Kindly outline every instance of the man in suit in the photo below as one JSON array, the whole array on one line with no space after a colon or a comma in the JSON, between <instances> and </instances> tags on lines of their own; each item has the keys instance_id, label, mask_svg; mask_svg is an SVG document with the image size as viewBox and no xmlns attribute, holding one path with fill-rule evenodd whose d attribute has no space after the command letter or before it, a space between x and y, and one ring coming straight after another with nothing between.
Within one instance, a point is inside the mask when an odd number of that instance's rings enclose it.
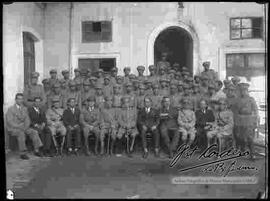
<instances>
[{"instance_id":1,"label":"man in suit","mask_svg":"<svg viewBox=\"0 0 270 201\"><path fill-rule=\"evenodd\" d=\"M35 97L34 100L33 106L28 108L28 112L30 120L30 128L28 128L32 130L32 132L38 132L39 135L43 144L42 151L44 155L48 155L51 156L50 150L51 142L51 137L48 132L48 128L46 126L46 121L47 123L45 111L41 108L41 97ZM36 148L35 154L38 156L42 156L41 155L38 149Z\"/></svg>"},{"instance_id":2,"label":"man in suit","mask_svg":"<svg viewBox=\"0 0 270 201\"><path fill-rule=\"evenodd\" d=\"M158 157L159 151L159 144L160 136L157 128L159 124L159 114L157 110L152 107L152 101L150 97L149 96L145 96L144 101L144 108L141 109L138 113L138 118L137 120L138 128L141 134L142 142L144 151L143 156L143 158L147 158L148 154L147 144L146 137L146 133L149 132L153 133L154 137L155 145L155 156Z\"/></svg>"},{"instance_id":3,"label":"man in suit","mask_svg":"<svg viewBox=\"0 0 270 201\"><path fill-rule=\"evenodd\" d=\"M170 102L170 98L166 96L164 96L162 102L162 107L160 111L160 132L163 139L169 151L169 158L171 158L173 157L173 153L177 146L179 141L179 135L177 122L178 112L175 108L171 107ZM171 141L169 135L169 134L169 130L173 132L173 137Z\"/></svg>"},{"instance_id":4,"label":"man in suit","mask_svg":"<svg viewBox=\"0 0 270 201\"><path fill-rule=\"evenodd\" d=\"M75 138L74 148L74 152L76 156L77 154L77 152L80 147L81 142L80 129L80 121L79 123L80 117L80 111L79 109L75 107L75 100L74 98L70 98L68 101L68 107L63 113L63 122L65 126L67 131L66 136L67 142L66 140L68 150L68 154L71 154L73 150L72 147L72 137Z\"/></svg>"},{"instance_id":5,"label":"man in suit","mask_svg":"<svg viewBox=\"0 0 270 201\"><path fill-rule=\"evenodd\" d=\"M210 130L212 126L215 121L215 117L213 111L208 108L206 99L201 99L199 103L199 108L195 113L196 120L195 127L197 131L197 137L196 141L198 146L201 150L203 150L207 147L207 143L206 132ZM199 141L199 145L198 143Z\"/></svg>"},{"instance_id":6,"label":"man in suit","mask_svg":"<svg viewBox=\"0 0 270 201\"><path fill-rule=\"evenodd\" d=\"M15 99L16 103L7 110L6 116L7 130L11 136L17 137L20 154L20 158L26 160L30 158L26 155L27 150L25 142L26 135L30 135L29 136L33 143L35 149L37 149L43 145L39 137L38 132L32 132L34 131L29 129L30 124L30 120L28 114L27 109L23 104L24 98L22 93L17 93L15 97Z\"/></svg>"},{"instance_id":7,"label":"man in suit","mask_svg":"<svg viewBox=\"0 0 270 201\"><path fill-rule=\"evenodd\" d=\"M89 148L88 137L92 134L94 134L96 138L95 141L95 154L99 153L98 152L98 141L100 137L100 114L99 109L95 107L95 97L91 96L87 99L86 106L81 112L80 117L80 122L82 126L83 130L85 144L86 154L88 156L90 155Z\"/></svg>"}]
</instances>

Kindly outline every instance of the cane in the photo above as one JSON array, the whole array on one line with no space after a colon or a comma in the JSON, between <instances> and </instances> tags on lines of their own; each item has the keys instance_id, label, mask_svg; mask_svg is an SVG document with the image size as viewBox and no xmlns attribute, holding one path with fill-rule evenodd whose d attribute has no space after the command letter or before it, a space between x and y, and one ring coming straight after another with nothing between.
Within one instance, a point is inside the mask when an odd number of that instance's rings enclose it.
<instances>
[{"instance_id":1,"label":"cane","mask_svg":"<svg viewBox=\"0 0 270 201\"><path fill-rule=\"evenodd\" d=\"M63 136L62 139L60 150L60 154L62 155L63 147L65 140L65 136Z\"/></svg>"},{"instance_id":2,"label":"cane","mask_svg":"<svg viewBox=\"0 0 270 201\"><path fill-rule=\"evenodd\" d=\"M110 129L108 133L107 147L107 155L109 155L110 142L110 138L112 131L112 129Z\"/></svg>"},{"instance_id":3,"label":"cane","mask_svg":"<svg viewBox=\"0 0 270 201\"><path fill-rule=\"evenodd\" d=\"M53 142L56 150L57 152L58 155L58 148L57 143L55 137L55 135L52 135Z\"/></svg>"}]
</instances>

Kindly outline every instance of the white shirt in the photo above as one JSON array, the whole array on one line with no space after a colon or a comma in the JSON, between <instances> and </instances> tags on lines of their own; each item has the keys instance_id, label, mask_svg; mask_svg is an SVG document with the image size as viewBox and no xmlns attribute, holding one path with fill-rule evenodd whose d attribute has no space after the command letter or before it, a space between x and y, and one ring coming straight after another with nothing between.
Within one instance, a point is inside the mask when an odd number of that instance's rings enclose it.
<instances>
[{"instance_id":1,"label":"white shirt","mask_svg":"<svg viewBox=\"0 0 270 201\"><path fill-rule=\"evenodd\" d=\"M150 107L148 108L146 108L146 113L149 113L150 111Z\"/></svg>"}]
</instances>

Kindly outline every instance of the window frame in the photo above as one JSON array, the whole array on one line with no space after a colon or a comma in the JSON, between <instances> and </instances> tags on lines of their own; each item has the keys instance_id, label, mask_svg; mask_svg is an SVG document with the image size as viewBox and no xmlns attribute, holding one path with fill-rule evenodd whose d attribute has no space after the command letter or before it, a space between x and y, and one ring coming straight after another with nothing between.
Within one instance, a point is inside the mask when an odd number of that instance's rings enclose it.
<instances>
[{"instance_id":1,"label":"window frame","mask_svg":"<svg viewBox=\"0 0 270 201\"><path fill-rule=\"evenodd\" d=\"M229 26L230 34L230 40L236 40L253 39L263 39L263 33L264 29L263 22L263 17L234 17L230 18ZM252 24L250 28L243 28L242 25L242 20L245 19L250 19L252 23L252 21L253 19L257 19L255 18L260 19L261 19L261 26L260 28L256 27L257 28L252 27ZM246 30L244 29L251 29L252 31L252 35L254 29L257 30L259 29L260 31L260 35L262 36L258 37L253 37L253 35L250 37L244 37L243 39L242 34L242 30ZM238 19L240 20L240 28L232 28L232 21ZM239 30L240 32L240 37L238 38L232 38L232 30Z\"/></svg>"}]
</instances>

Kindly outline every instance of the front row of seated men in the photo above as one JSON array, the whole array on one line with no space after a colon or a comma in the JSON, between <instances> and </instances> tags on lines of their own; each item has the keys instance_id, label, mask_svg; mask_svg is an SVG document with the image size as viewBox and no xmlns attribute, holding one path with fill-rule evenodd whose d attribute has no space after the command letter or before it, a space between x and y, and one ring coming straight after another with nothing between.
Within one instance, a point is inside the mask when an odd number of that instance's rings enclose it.
<instances>
[{"instance_id":1,"label":"front row of seated men","mask_svg":"<svg viewBox=\"0 0 270 201\"><path fill-rule=\"evenodd\" d=\"M148 156L147 134L152 132L154 143L155 156L159 158L160 138L163 140L171 159L176 151L181 137L181 142L191 145L196 137L196 145L204 149L214 136L219 139L221 144L225 144L226 140L232 136L234 124L232 112L226 108L226 99L220 99L219 104L220 109L215 116L213 111L207 107L207 103L203 98L199 103L199 109L195 112L190 109L190 105L189 99L183 99L181 103L182 107L179 111L171 106L169 97L163 97L161 110L157 110L152 107L152 102L151 97L145 95L144 102L144 107L137 112L134 107L130 107L130 98L125 95L122 99L122 108L116 108L112 107L112 97L105 97L105 107L101 109L96 107L95 101L95 97L89 97L85 103L85 107L80 111L76 106L74 97L68 100L68 108L64 110L60 106L58 98L53 99L53 105L46 112L41 109L41 98L36 96L32 107L27 108L23 106L23 94L18 93L15 98L16 104L8 109L7 116L7 129L9 133L17 138L22 159L28 159L25 142L26 135L28 135L33 143L35 155L39 156L46 155L52 155L51 148L51 141L55 147L58 154L62 154L64 143L66 143L68 154L75 153L76 155L81 147L81 131L83 132L84 140L84 146L86 155L90 155L88 138L91 134L95 136L95 154L98 154L98 147L100 147L100 154L103 155L105 151L105 136L108 136L107 147L107 152L113 154L115 147L119 153L123 151L121 144L125 144L128 157L134 150L135 137L140 134L142 141L144 159ZM60 135L60 143L57 137Z\"/></svg>"}]
</instances>

